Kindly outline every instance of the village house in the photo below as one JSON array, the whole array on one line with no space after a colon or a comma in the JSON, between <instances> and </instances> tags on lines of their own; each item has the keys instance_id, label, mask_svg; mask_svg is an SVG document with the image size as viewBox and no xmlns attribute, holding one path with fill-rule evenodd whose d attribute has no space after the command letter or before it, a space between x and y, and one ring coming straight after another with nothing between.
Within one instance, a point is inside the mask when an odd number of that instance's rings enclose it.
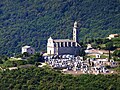
<instances>
[{"instance_id":1,"label":"village house","mask_svg":"<svg viewBox=\"0 0 120 90\"><path fill-rule=\"evenodd\" d=\"M35 53L35 49L30 46L25 46L23 47L22 48L22 54L26 52L29 54L34 54Z\"/></svg>"},{"instance_id":2,"label":"village house","mask_svg":"<svg viewBox=\"0 0 120 90\"><path fill-rule=\"evenodd\" d=\"M109 37L106 38L110 39L114 38L119 37L119 34L110 34Z\"/></svg>"}]
</instances>

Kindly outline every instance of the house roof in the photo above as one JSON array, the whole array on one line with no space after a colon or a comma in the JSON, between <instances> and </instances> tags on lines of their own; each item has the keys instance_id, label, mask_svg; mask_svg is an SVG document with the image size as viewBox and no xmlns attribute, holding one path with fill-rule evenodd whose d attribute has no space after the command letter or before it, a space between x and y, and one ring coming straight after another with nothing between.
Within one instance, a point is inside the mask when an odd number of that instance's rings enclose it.
<instances>
[{"instance_id":1,"label":"house roof","mask_svg":"<svg viewBox=\"0 0 120 90\"><path fill-rule=\"evenodd\" d=\"M109 37L111 36L118 37L120 35L118 34L110 34Z\"/></svg>"},{"instance_id":2,"label":"house roof","mask_svg":"<svg viewBox=\"0 0 120 90\"><path fill-rule=\"evenodd\" d=\"M56 39L52 41L56 42L75 42L75 41L67 39Z\"/></svg>"},{"instance_id":3,"label":"house roof","mask_svg":"<svg viewBox=\"0 0 120 90\"><path fill-rule=\"evenodd\" d=\"M23 46L25 47L21 47L24 48L31 48L31 46Z\"/></svg>"},{"instance_id":4,"label":"house roof","mask_svg":"<svg viewBox=\"0 0 120 90\"><path fill-rule=\"evenodd\" d=\"M54 43L63 42L73 42L77 43L77 44L80 48L80 44L74 41L75 40L65 39L57 39L53 40Z\"/></svg>"}]
</instances>

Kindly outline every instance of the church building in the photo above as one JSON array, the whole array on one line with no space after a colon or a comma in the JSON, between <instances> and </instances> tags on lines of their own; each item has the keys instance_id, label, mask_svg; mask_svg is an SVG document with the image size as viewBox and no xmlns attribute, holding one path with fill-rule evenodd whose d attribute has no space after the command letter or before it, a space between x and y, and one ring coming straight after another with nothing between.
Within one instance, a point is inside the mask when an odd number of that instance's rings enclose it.
<instances>
[{"instance_id":1,"label":"church building","mask_svg":"<svg viewBox=\"0 0 120 90\"><path fill-rule=\"evenodd\" d=\"M78 32L77 28L78 28L77 22L74 23L73 32L73 40L67 39L52 39L52 37L49 38L47 44L47 54L50 55L64 55L68 54L73 55L78 55L79 54L80 46L78 43Z\"/></svg>"}]
</instances>

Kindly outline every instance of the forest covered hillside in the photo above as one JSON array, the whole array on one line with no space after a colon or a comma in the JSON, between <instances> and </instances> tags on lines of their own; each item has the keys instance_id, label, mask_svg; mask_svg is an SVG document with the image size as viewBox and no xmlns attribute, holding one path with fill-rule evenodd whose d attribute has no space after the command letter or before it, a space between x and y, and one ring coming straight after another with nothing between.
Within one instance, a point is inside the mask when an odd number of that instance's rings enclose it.
<instances>
[{"instance_id":1,"label":"forest covered hillside","mask_svg":"<svg viewBox=\"0 0 120 90\"><path fill-rule=\"evenodd\" d=\"M44 68L31 67L29 68L23 68L16 70L8 70L1 72L0 73L0 90L120 90L120 82L119 84L120 79L120 75L113 75L115 74L107 75L97 75L85 74L77 76L75 76L67 74L63 74L58 71L55 71L50 69Z\"/></svg>"},{"instance_id":2,"label":"forest covered hillside","mask_svg":"<svg viewBox=\"0 0 120 90\"><path fill-rule=\"evenodd\" d=\"M120 35L120 0L0 0L0 55L2 54L11 55L14 53L19 53L23 45L30 45L36 49L37 51L44 50L45 50L47 39L51 36L54 38L72 38L72 29L74 21L78 21L79 25L79 32L80 30L79 36L79 40L83 40L85 38L91 38L105 37L112 33L119 33Z\"/></svg>"}]
</instances>

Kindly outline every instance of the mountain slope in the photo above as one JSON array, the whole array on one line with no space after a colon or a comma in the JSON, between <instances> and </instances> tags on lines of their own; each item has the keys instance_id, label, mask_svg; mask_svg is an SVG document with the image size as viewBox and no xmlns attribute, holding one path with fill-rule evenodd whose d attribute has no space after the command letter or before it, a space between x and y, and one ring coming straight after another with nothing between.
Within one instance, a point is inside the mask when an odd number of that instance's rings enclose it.
<instances>
[{"instance_id":1,"label":"mountain slope","mask_svg":"<svg viewBox=\"0 0 120 90\"><path fill-rule=\"evenodd\" d=\"M79 31L80 29L79 38L80 40L84 38L95 37L105 37L110 34L113 33L120 33L120 1L118 0L67 0L1 0L0 3L0 54L3 54L12 55L12 53L18 53L23 45L30 45L34 47L37 51L41 50L45 50L47 39L51 36L54 38L72 38L72 29L74 21L77 20L79 24Z\"/></svg>"}]
</instances>

